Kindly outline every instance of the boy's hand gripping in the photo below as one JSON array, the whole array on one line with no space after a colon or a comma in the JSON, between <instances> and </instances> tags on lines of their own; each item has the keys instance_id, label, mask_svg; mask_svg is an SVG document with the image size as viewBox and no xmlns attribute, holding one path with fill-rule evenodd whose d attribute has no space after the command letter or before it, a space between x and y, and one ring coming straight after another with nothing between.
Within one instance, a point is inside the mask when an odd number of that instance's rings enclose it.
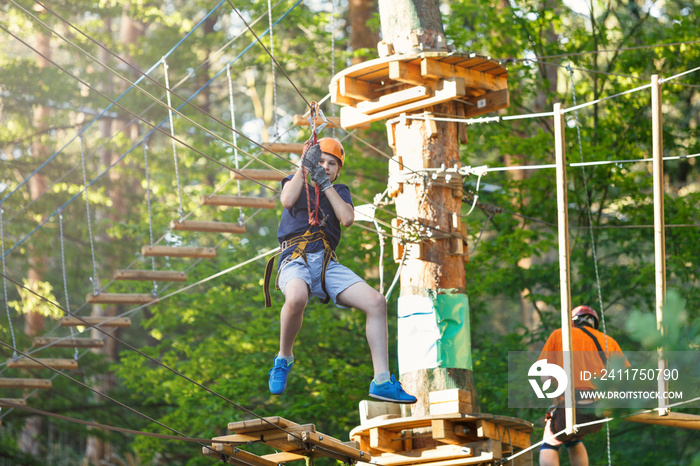
<instances>
[{"instance_id":1,"label":"boy's hand gripping","mask_svg":"<svg viewBox=\"0 0 700 466\"><path fill-rule=\"evenodd\" d=\"M319 144L315 144L310 147L304 155L303 160L303 165L309 173L313 173L316 168L319 167L319 163L321 159L322 152Z\"/></svg>"},{"instance_id":2,"label":"boy's hand gripping","mask_svg":"<svg viewBox=\"0 0 700 466\"><path fill-rule=\"evenodd\" d=\"M312 180L318 185L322 192L326 191L327 189L331 188L332 185L323 167L319 165L315 165L317 166L312 170L311 175Z\"/></svg>"}]
</instances>

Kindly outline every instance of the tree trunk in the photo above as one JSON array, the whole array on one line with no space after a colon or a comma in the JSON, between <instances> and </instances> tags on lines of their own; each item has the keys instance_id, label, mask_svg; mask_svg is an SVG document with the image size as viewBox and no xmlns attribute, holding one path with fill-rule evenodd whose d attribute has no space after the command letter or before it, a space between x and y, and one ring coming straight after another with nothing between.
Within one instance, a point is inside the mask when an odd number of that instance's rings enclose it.
<instances>
[{"instance_id":1,"label":"tree trunk","mask_svg":"<svg viewBox=\"0 0 700 466\"><path fill-rule=\"evenodd\" d=\"M373 13L377 11L377 0L349 0L348 5L348 13L350 29L349 39L350 47L353 51L361 49L371 49L376 47L379 40L379 36L378 32L372 30L368 25ZM353 65L365 60L361 57L354 57L350 60Z\"/></svg>"}]
</instances>

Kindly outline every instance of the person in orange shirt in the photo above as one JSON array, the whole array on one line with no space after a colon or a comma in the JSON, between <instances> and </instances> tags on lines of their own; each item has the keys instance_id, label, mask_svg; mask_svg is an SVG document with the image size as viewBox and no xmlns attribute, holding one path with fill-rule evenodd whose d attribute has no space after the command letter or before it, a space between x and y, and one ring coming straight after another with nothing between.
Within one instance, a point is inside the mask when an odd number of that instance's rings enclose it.
<instances>
[{"instance_id":1,"label":"person in orange shirt","mask_svg":"<svg viewBox=\"0 0 700 466\"><path fill-rule=\"evenodd\" d=\"M613 338L598 331L599 321L596 311L588 306L578 306L572 310L572 332L573 374L576 396L576 423L581 424L599 419L590 405L595 401L586 395L582 396L581 392L597 389L590 379L599 376L613 357L622 357L625 365L629 365L619 345ZM543 443L540 449L540 466L559 466L559 448L563 443L567 448L571 466L588 466L588 453L582 441L586 434L598 432L603 427L601 423L581 428L576 434L554 436L565 427L565 413L563 407L563 400L559 400L555 409L548 411L545 422ZM538 359L563 367L562 348L562 329L556 329L549 337L544 346ZM588 375L584 375L586 370Z\"/></svg>"}]
</instances>

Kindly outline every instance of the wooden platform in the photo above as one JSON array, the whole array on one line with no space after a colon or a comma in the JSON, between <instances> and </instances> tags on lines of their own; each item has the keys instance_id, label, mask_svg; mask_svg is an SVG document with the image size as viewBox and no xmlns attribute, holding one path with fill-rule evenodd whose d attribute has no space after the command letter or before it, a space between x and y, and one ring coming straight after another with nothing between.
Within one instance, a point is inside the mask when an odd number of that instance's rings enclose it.
<instances>
[{"instance_id":1,"label":"wooden platform","mask_svg":"<svg viewBox=\"0 0 700 466\"><path fill-rule=\"evenodd\" d=\"M351 129L373 122L398 116L403 113L421 112L436 104L458 100L463 107L458 112L468 118L508 107L507 71L499 62L474 54L439 52L425 52L418 54L394 55L365 62L349 67L333 77L329 86L332 102L343 106L340 111L341 127Z\"/></svg>"},{"instance_id":2,"label":"wooden platform","mask_svg":"<svg viewBox=\"0 0 700 466\"><path fill-rule=\"evenodd\" d=\"M662 416L659 415L655 412L628 416L622 419L628 421L642 423L646 423L658 425L696 430L700 430L700 415L688 413L672 412Z\"/></svg>"},{"instance_id":3,"label":"wooden platform","mask_svg":"<svg viewBox=\"0 0 700 466\"><path fill-rule=\"evenodd\" d=\"M530 446L530 436L534 428L530 422L510 417L487 414L472 414L454 413L403 418L371 420L351 431L350 438L359 443L361 449L371 452L373 464L392 466L422 464L433 466L450 466L476 464L499 460ZM436 448L413 449L413 440L417 438L433 439L437 444ZM529 464L529 458L519 458L514 464Z\"/></svg>"},{"instance_id":4,"label":"wooden platform","mask_svg":"<svg viewBox=\"0 0 700 466\"><path fill-rule=\"evenodd\" d=\"M229 423L228 428L234 434L213 438L211 446L202 447L202 454L222 460L230 464L236 464L240 466L277 466L278 464L304 460L308 457L330 457L349 464L359 461L371 461L370 453L359 450L355 442L343 442L327 435L317 432L313 424L301 425L280 417L268 417L261 419L256 419ZM260 456L237 448L250 443L261 443L280 451Z\"/></svg>"}]
</instances>

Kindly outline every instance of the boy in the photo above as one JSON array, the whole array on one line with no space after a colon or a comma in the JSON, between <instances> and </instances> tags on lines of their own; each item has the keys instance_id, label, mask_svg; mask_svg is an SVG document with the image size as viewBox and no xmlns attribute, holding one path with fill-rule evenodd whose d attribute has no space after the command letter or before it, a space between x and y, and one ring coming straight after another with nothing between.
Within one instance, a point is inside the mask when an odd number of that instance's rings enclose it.
<instances>
[{"instance_id":1,"label":"boy","mask_svg":"<svg viewBox=\"0 0 700 466\"><path fill-rule=\"evenodd\" d=\"M284 208L278 230L278 237L282 251L279 261L278 284L286 299L280 315L280 350L269 373L269 390L277 396L285 391L288 375L294 365L293 344L302 324L304 308L311 295L316 296L326 302L330 299L339 306L357 308L366 314L366 335L370 348L375 376L370 385L369 394L372 398L399 403L416 403L416 398L406 393L388 370L388 336L385 298L354 273L337 262L334 252L341 237L340 224L348 228L354 221L354 211L348 186L342 184L332 185L339 175L346 156L341 143L333 138L322 138L306 152L302 167L282 181L281 203ZM314 189L320 190L319 200L321 225L311 225L308 205L314 206ZM308 203L303 167L310 173L316 188L309 189L312 199Z\"/></svg>"}]
</instances>

